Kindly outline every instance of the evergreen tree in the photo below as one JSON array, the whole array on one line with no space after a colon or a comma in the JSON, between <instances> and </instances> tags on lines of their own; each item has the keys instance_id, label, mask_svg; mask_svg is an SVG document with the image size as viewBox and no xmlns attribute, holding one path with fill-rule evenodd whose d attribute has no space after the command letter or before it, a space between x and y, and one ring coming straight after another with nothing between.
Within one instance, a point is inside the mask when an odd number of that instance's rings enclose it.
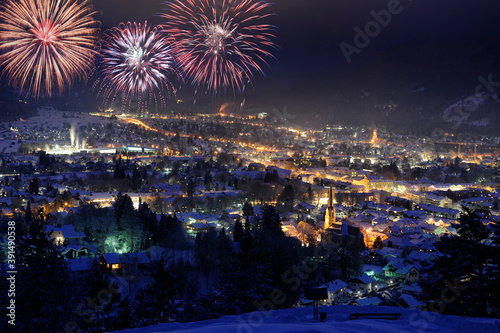
<instances>
[{"instance_id":1,"label":"evergreen tree","mask_svg":"<svg viewBox=\"0 0 500 333\"><path fill-rule=\"evenodd\" d=\"M142 187L142 177L139 168L136 166L138 165L134 165L131 182L132 184L132 189L135 191Z\"/></svg>"},{"instance_id":2,"label":"evergreen tree","mask_svg":"<svg viewBox=\"0 0 500 333\"><path fill-rule=\"evenodd\" d=\"M204 185L207 186L211 184L212 183L212 179L211 172L207 170L205 173L204 181Z\"/></svg>"},{"instance_id":3,"label":"evergreen tree","mask_svg":"<svg viewBox=\"0 0 500 333\"><path fill-rule=\"evenodd\" d=\"M162 215L164 221L160 220L161 235L161 241L159 245L166 249L170 249L172 253L172 258L173 264L175 267L176 251L181 250L186 248L187 244L187 240L184 228L183 228L179 219L175 216L166 215Z\"/></svg>"},{"instance_id":4,"label":"evergreen tree","mask_svg":"<svg viewBox=\"0 0 500 333\"><path fill-rule=\"evenodd\" d=\"M167 268L167 260L164 258L152 262L150 268L150 279L147 286L143 291L140 299L143 316L149 319L150 324L155 324L167 322L171 316L176 315L176 300L180 299L185 286L185 278L183 274L184 269L171 269ZM178 272L178 277L173 273L174 271Z\"/></svg>"},{"instance_id":5,"label":"evergreen tree","mask_svg":"<svg viewBox=\"0 0 500 333\"><path fill-rule=\"evenodd\" d=\"M268 205L267 205L263 207L262 212L262 216L263 228L270 231L273 234L279 236L284 236L284 234L281 227L281 220L279 214L276 210L274 206Z\"/></svg>"},{"instance_id":6,"label":"evergreen tree","mask_svg":"<svg viewBox=\"0 0 500 333\"><path fill-rule=\"evenodd\" d=\"M126 177L125 167L122 164L121 158L115 163L114 174L114 178L117 179L125 179Z\"/></svg>"},{"instance_id":7,"label":"evergreen tree","mask_svg":"<svg viewBox=\"0 0 500 333\"><path fill-rule=\"evenodd\" d=\"M254 210L252 206L249 202L245 202L243 206L243 216L248 217L253 216L254 214Z\"/></svg>"},{"instance_id":8,"label":"evergreen tree","mask_svg":"<svg viewBox=\"0 0 500 333\"><path fill-rule=\"evenodd\" d=\"M195 254L196 262L200 271L205 275L206 283L208 288L210 272L214 272L213 271L217 264L217 253L216 249L217 239L217 231L213 228L209 228L206 232L202 233L198 233L195 239Z\"/></svg>"},{"instance_id":9,"label":"evergreen tree","mask_svg":"<svg viewBox=\"0 0 500 333\"><path fill-rule=\"evenodd\" d=\"M139 225L142 227L144 236L143 242L146 242L151 237L158 232L158 223L156 218L156 214L154 214L147 203L142 203L139 207L138 213L138 217Z\"/></svg>"},{"instance_id":10,"label":"evergreen tree","mask_svg":"<svg viewBox=\"0 0 500 333\"><path fill-rule=\"evenodd\" d=\"M95 259L91 269L86 278L86 301L81 303L78 307L78 314L80 315L79 326L92 332L102 332L108 329L115 315L116 306L120 303L121 296L116 282L112 282L105 272L102 265Z\"/></svg>"},{"instance_id":11,"label":"evergreen tree","mask_svg":"<svg viewBox=\"0 0 500 333\"><path fill-rule=\"evenodd\" d=\"M382 249L383 247L382 241L380 237L381 236L377 236L377 237L374 242L373 245L373 249L377 250L378 249Z\"/></svg>"},{"instance_id":12,"label":"evergreen tree","mask_svg":"<svg viewBox=\"0 0 500 333\"><path fill-rule=\"evenodd\" d=\"M71 207L74 205L74 199L70 192L67 190L63 192L62 198L66 206Z\"/></svg>"},{"instance_id":13,"label":"evergreen tree","mask_svg":"<svg viewBox=\"0 0 500 333\"><path fill-rule=\"evenodd\" d=\"M238 218L234 225L233 238L234 242L240 242L243 240L244 236L243 226L240 219Z\"/></svg>"},{"instance_id":14,"label":"evergreen tree","mask_svg":"<svg viewBox=\"0 0 500 333\"><path fill-rule=\"evenodd\" d=\"M126 252L130 252L139 251L141 248L141 243L144 232L137 223L137 216L131 198L126 194L118 197L114 207L116 219L116 242L120 247L119 251Z\"/></svg>"},{"instance_id":15,"label":"evergreen tree","mask_svg":"<svg viewBox=\"0 0 500 333\"><path fill-rule=\"evenodd\" d=\"M17 261L16 299L21 300L16 305L16 317L20 331L43 332L53 331L54 327L60 327L62 322L71 322L74 318L73 306L74 302L74 288L68 264L61 254L62 248L54 244L46 232L47 220L46 213L43 208L34 213L28 235L18 237L16 257Z\"/></svg>"},{"instance_id":16,"label":"evergreen tree","mask_svg":"<svg viewBox=\"0 0 500 333\"><path fill-rule=\"evenodd\" d=\"M291 184L287 184L284 188L282 193L280 197L280 200L284 206L288 209L292 209L294 205L295 199L296 197L295 190Z\"/></svg>"},{"instance_id":17,"label":"evergreen tree","mask_svg":"<svg viewBox=\"0 0 500 333\"><path fill-rule=\"evenodd\" d=\"M195 183L194 183L193 179L190 179L187 184L187 195L190 197L192 197L196 189Z\"/></svg>"},{"instance_id":18,"label":"evergreen tree","mask_svg":"<svg viewBox=\"0 0 500 333\"><path fill-rule=\"evenodd\" d=\"M216 265L220 267L224 267L229 264L232 258L233 252L231 239L226 235L225 228L222 228L217 238L216 243L216 250L215 257L217 258Z\"/></svg>"},{"instance_id":19,"label":"evergreen tree","mask_svg":"<svg viewBox=\"0 0 500 333\"><path fill-rule=\"evenodd\" d=\"M56 211L58 211L64 207L64 202L61 196L57 195L54 200L53 204L55 212Z\"/></svg>"},{"instance_id":20,"label":"evergreen tree","mask_svg":"<svg viewBox=\"0 0 500 333\"><path fill-rule=\"evenodd\" d=\"M28 227L31 223L33 218L33 214L31 206L31 204L30 200L27 200L27 205L25 209L25 223Z\"/></svg>"},{"instance_id":21,"label":"evergreen tree","mask_svg":"<svg viewBox=\"0 0 500 333\"><path fill-rule=\"evenodd\" d=\"M204 306L209 317L216 318L225 315L234 315L257 310L259 308L254 304L260 304L263 300L268 300L273 290L272 275L267 266L259 265L251 265L241 260L236 260L231 266L224 269L214 283L211 291L202 297L200 301Z\"/></svg>"},{"instance_id":22,"label":"evergreen tree","mask_svg":"<svg viewBox=\"0 0 500 333\"><path fill-rule=\"evenodd\" d=\"M435 245L437 250L441 255L429 266L423 270L420 283L424 291L423 297L428 303L430 310L452 314L478 316L499 315L498 302L492 301L495 297L493 292L498 289L496 278L500 267L498 260L500 248L489 243L490 230L481 221L476 213L465 207L458 224L452 224L457 230L457 235L443 235Z\"/></svg>"},{"instance_id":23,"label":"evergreen tree","mask_svg":"<svg viewBox=\"0 0 500 333\"><path fill-rule=\"evenodd\" d=\"M28 192L35 195L38 195L39 189L39 181L37 177L34 177L30 183L28 188Z\"/></svg>"}]
</instances>

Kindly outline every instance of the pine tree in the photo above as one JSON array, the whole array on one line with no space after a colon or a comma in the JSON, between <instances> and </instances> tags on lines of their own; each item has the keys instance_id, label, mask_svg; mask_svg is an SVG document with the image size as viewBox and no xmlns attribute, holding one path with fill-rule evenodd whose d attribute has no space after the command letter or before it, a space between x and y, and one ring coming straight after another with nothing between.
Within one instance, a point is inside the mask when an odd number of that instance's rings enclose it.
<instances>
[{"instance_id":1,"label":"pine tree","mask_svg":"<svg viewBox=\"0 0 500 333\"><path fill-rule=\"evenodd\" d=\"M254 210L252 206L249 202L245 202L243 206L242 212L243 210L243 216L248 217L253 216L254 214Z\"/></svg>"},{"instance_id":2,"label":"pine tree","mask_svg":"<svg viewBox=\"0 0 500 333\"><path fill-rule=\"evenodd\" d=\"M158 222L156 218L156 214L154 214L147 203L143 203L139 206L138 215L139 226L143 229L143 247L147 240L158 232Z\"/></svg>"},{"instance_id":3,"label":"pine tree","mask_svg":"<svg viewBox=\"0 0 500 333\"><path fill-rule=\"evenodd\" d=\"M377 236L377 237L374 242L373 245L373 249L382 249L383 247L382 241L380 237L381 236Z\"/></svg>"},{"instance_id":4,"label":"pine tree","mask_svg":"<svg viewBox=\"0 0 500 333\"><path fill-rule=\"evenodd\" d=\"M25 223L26 225L30 225L32 221L33 217L32 208L31 209L31 204L30 200L28 200L27 205L25 209Z\"/></svg>"},{"instance_id":5,"label":"pine tree","mask_svg":"<svg viewBox=\"0 0 500 333\"><path fill-rule=\"evenodd\" d=\"M444 235L435 245L437 250L441 255L429 266L423 270L420 283L424 291L423 298L428 301L429 310L452 314L478 316L498 315L498 302L491 301L495 298L493 292L498 289L496 280L499 270L498 262L499 248L489 243L490 230L481 221L478 214L465 207L458 224L452 224L457 230L457 235Z\"/></svg>"},{"instance_id":6,"label":"pine tree","mask_svg":"<svg viewBox=\"0 0 500 333\"><path fill-rule=\"evenodd\" d=\"M39 181L37 177L34 177L30 183L29 185L28 192L29 192L35 195L38 195L39 187Z\"/></svg>"},{"instance_id":7,"label":"pine tree","mask_svg":"<svg viewBox=\"0 0 500 333\"><path fill-rule=\"evenodd\" d=\"M190 197L192 197L196 189L195 183L194 183L193 179L190 179L187 184L187 192L186 194Z\"/></svg>"},{"instance_id":8,"label":"pine tree","mask_svg":"<svg viewBox=\"0 0 500 333\"><path fill-rule=\"evenodd\" d=\"M291 209L294 205L295 199L296 197L295 190L291 184L287 184L284 188L282 193L280 197L280 201L289 209Z\"/></svg>"},{"instance_id":9,"label":"pine tree","mask_svg":"<svg viewBox=\"0 0 500 333\"><path fill-rule=\"evenodd\" d=\"M34 332L46 332L53 331L54 327L59 327L61 322L70 322L74 317L73 309L74 291L69 266L61 254L62 248L54 244L45 230L47 225L47 215L42 207L33 216L28 235L19 237L16 256L18 265L17 269L18 273L16 283L16 298L23 301L16 302L16 314L21 330L25 329Z\"/></svg>"},{"instance_id":10,"label":"pine tree","mask_svg":"<svg viewBox=\"0 0 500 333\"><path fill-rule=\"evenodd\" d=\"M204 273L206 282L208 288L210 274L214 269L217 264L217 254L216 249L217 237L217 233L214 228L210 228L204 233L198 233L195 240L195 256L198 267L200 271Z\"/></svg>"},{"instance_id":11,"label":"pine tree","mask_svg":"<svg viewBox=\"0 0 500 333\"><path fill-rule=\"evenodd\" d=\"M187 240L185 231L179 219L174 215L173 217L167 214L166 221L164 231L163 243L161 244L164 248L172 250L172 256L173 264L175 267L176 250L181 250L186 248L187 244Z\"/></svg>"},{"instance_id":12,"label":"pine tree","mask_svg":"<svg viewBox=\"0 0 500 333\"><path fill-rule=\"evenodd\" d=\"M240 219L238 218L239 219L235 222L233 234L233 241L236 242L240 242L243 240L244 236L243 226Z\"/></svg>"},{"instance_id":13,"label":"pine tree","mask_svg":"<svg viewBox=\"0 0 500 333\"><path fill-rule=\"evenodd\" d=\"M118 251L127 252L132 252L140 250L143 233L137 222L137 216L131 198L126 194L118 197L114 207L116 219L116 242L121 249Z\"/></svg>"},{"instance_id":14,"label":"pine tree","mask_svg":"<svg viewBox=\"0 0 500 333\"><path fill-rule=\"evenodd\" d=\"M280 236L284 236L284 234L281 227L281 220L279 214L276 210L274 206L269 205L265 205L262 210L263 228L270 231L275 235Z\"/></svg>"},{"instance_id":15,"label":"pine tree","mask_svg":"<svg viewBox=\"0 0 500 333\"><path fill-rule=\"evenodd\" d=\"M152 324L162 323L168 321L171 316L176 314L176 308L175 301L181 297L185 284L185 276L180 276L176 277L173 272L182 272L182 269L171 269L167 268L167 260L164 258L152 262L150 268L150 279L147 286L143 291L142 302L143 311L147 313Z\"/></svg>"},{"instance_id":16,"label":"pine tree","mask_svg":"<svg viewBox=\"0 0 500 333\"><path fill-rule=\"evenodd\" d=\"M229 264L233 256L232 243L229 237L226 235L225 228L222 228L217 237L215 251L216 265L220 267L224 267Z\"/></svg>"},{"instance_id":17,"label":"pine tree","mask_svg":"<svg viewBox=\"0 0 500 333\"><path fill-rule=\"evenodd\" d=\"M102 332L108 329L115 315L116 306L120 303L121 296L116 282L112 282L97 259L95 259L92 267L86 278L86 301L82 302L78 307L78 313L80 316L80 328L90 329L93 332Z\"/></svg>"}]
</instances>

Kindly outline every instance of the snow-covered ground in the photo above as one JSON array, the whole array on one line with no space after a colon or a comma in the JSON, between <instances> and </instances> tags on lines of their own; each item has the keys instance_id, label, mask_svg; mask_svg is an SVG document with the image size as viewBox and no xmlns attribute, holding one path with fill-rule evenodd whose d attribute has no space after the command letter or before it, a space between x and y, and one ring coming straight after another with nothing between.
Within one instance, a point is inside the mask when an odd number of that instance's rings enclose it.
<instances>
[{"instance_id":1,"label":"snow-covered ground","mask_svg":"<svg viewBox=\"0 0 500 333\"><path fill-rule=\"evenodd\" d=\"M238 316L227 316L216 320L212 320L182 324L176 323L171 323L121 331L121 333L146 333L174 331L178 333L262 333L354 333L362 332L379 333L397 332L402 333L432 332L447 333L472 333L476 332L483 333L500 333L500 320L485 318L476 318L440 315L435 313L392 307L370 306L363 307L357 306L340 305L332 307L320 307L318 312L327 312L327 318L324 323L313 319L313 308L309 307L263 312L255 312ZM396 320L372 319L349 320L349 313L391 313L398 312L403 316Z\"/></svg>"}]
</instances>

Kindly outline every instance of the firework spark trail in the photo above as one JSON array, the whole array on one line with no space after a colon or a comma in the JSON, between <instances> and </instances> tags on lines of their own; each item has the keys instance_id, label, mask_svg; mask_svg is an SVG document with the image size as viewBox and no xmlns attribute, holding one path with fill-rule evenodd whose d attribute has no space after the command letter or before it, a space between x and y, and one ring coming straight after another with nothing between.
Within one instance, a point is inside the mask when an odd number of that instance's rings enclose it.
<instances>
[{"instance_id":1,"label":"firework spark trail","mask_svg":"<svg viewBox=\"0 0 500 333\"><path fill-rule=\"evenodd\" d=\"M106 104L110 98L114 100L117 94L121 94L124 104L130 106L132 99L137 99L141 104L140 108L146 108L149 100L153 100L156 105L160 99L160 104L164 105L164 97L157 91L162 91L165 86L168 93L173 92L175 95L175 90L170 82L169 76L178 77L175 67L175 61L167 37L156 27L152 27L145 22L144 24L127 22L127 24L122 23L118 26L107 31L104 35L100 52L101 62L98 72L102 77L98 79L101 90L98 95L102 93Z\"/></svg>"},{"instance_id":2,"label":"firework spark trail","mask_svg":"<svg viewBox=\"0 0 500 333\"><path fill-rule=\"evenodd\" d=\"M35 97L50 96L55 89L60 93L71 86L75 79L85 79L92 67L95 53L94 48L97 42L100 23L92 18L95 13L89 0L78 1L74 0L63 1L59 0L6 0L0 7L0 64L3 68L3 73L9 80L10 84Z\"/></svg>"},{"instance_id":3,"label":"firework spark trail","mask_svg":"<svg viewBox=\"0 0 500 333\"><path fill-rule=\"evenodd\" d=\"M174 39L173 48L188 82L192 84L196 90L201 89L217 95L229 89L242 94L247 84L252 84L255 74L265 75L261 65L266 64L266 60L273 57L271 50L277 48L273 42L275 38L275 28L271 25L259 23L271 15L263 13L271 4L263 1L248 0L220 0L179 0L166 3L167 7L161 15L166 21L163 25L166 32Z\"/></svg>"}]
</instances>

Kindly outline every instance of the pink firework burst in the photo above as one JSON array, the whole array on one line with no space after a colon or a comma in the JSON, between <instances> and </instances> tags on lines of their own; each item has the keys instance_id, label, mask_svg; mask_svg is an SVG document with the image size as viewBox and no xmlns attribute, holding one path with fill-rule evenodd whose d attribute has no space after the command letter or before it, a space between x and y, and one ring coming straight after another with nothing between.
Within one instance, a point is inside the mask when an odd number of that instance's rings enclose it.
<instances>
[{"instance_id":1,"label":"pink firework burst","mask_svg":"<svg viewBox=\"0 0 500 333\"><path fill-rule=\"evenodd\" d=\"M264 75L263 66L269 58L273 58L271 51L277 48L273 42L275 38L275 29L272 25L261 23L272 14L265 13L270 4L264 1L248 0L179 0L167 2L166 10L161 15L166 21L163 25L166 31L173 39L173 49L179 60L180 65L186 78L195 88L215 94L220 94L228 89L242 94L247 84L253 83L255 74Z\"/></svg>"},{"instance_id":2,"label":"pink firework burst","mask_svg":"<svg viewBox=\"0 0 500 333\"><path fill-rule=\"evenodd\" d=\"M175 91L169 79L170 75L178 76L174 67L175 63L168 40L160 29L150 26L146 21L144 24L127 22L105 32L102 42L102 46L100 50L101 60L98 70L100 77L98 81L100 88L99 94L104 96L105 104L110 98L114 99L118 93L126 105L137 99L140 109L147 108L152 102L156 105L165 103L162 92L166 90L168 94Z\"/></svg>"}]
</instances>

